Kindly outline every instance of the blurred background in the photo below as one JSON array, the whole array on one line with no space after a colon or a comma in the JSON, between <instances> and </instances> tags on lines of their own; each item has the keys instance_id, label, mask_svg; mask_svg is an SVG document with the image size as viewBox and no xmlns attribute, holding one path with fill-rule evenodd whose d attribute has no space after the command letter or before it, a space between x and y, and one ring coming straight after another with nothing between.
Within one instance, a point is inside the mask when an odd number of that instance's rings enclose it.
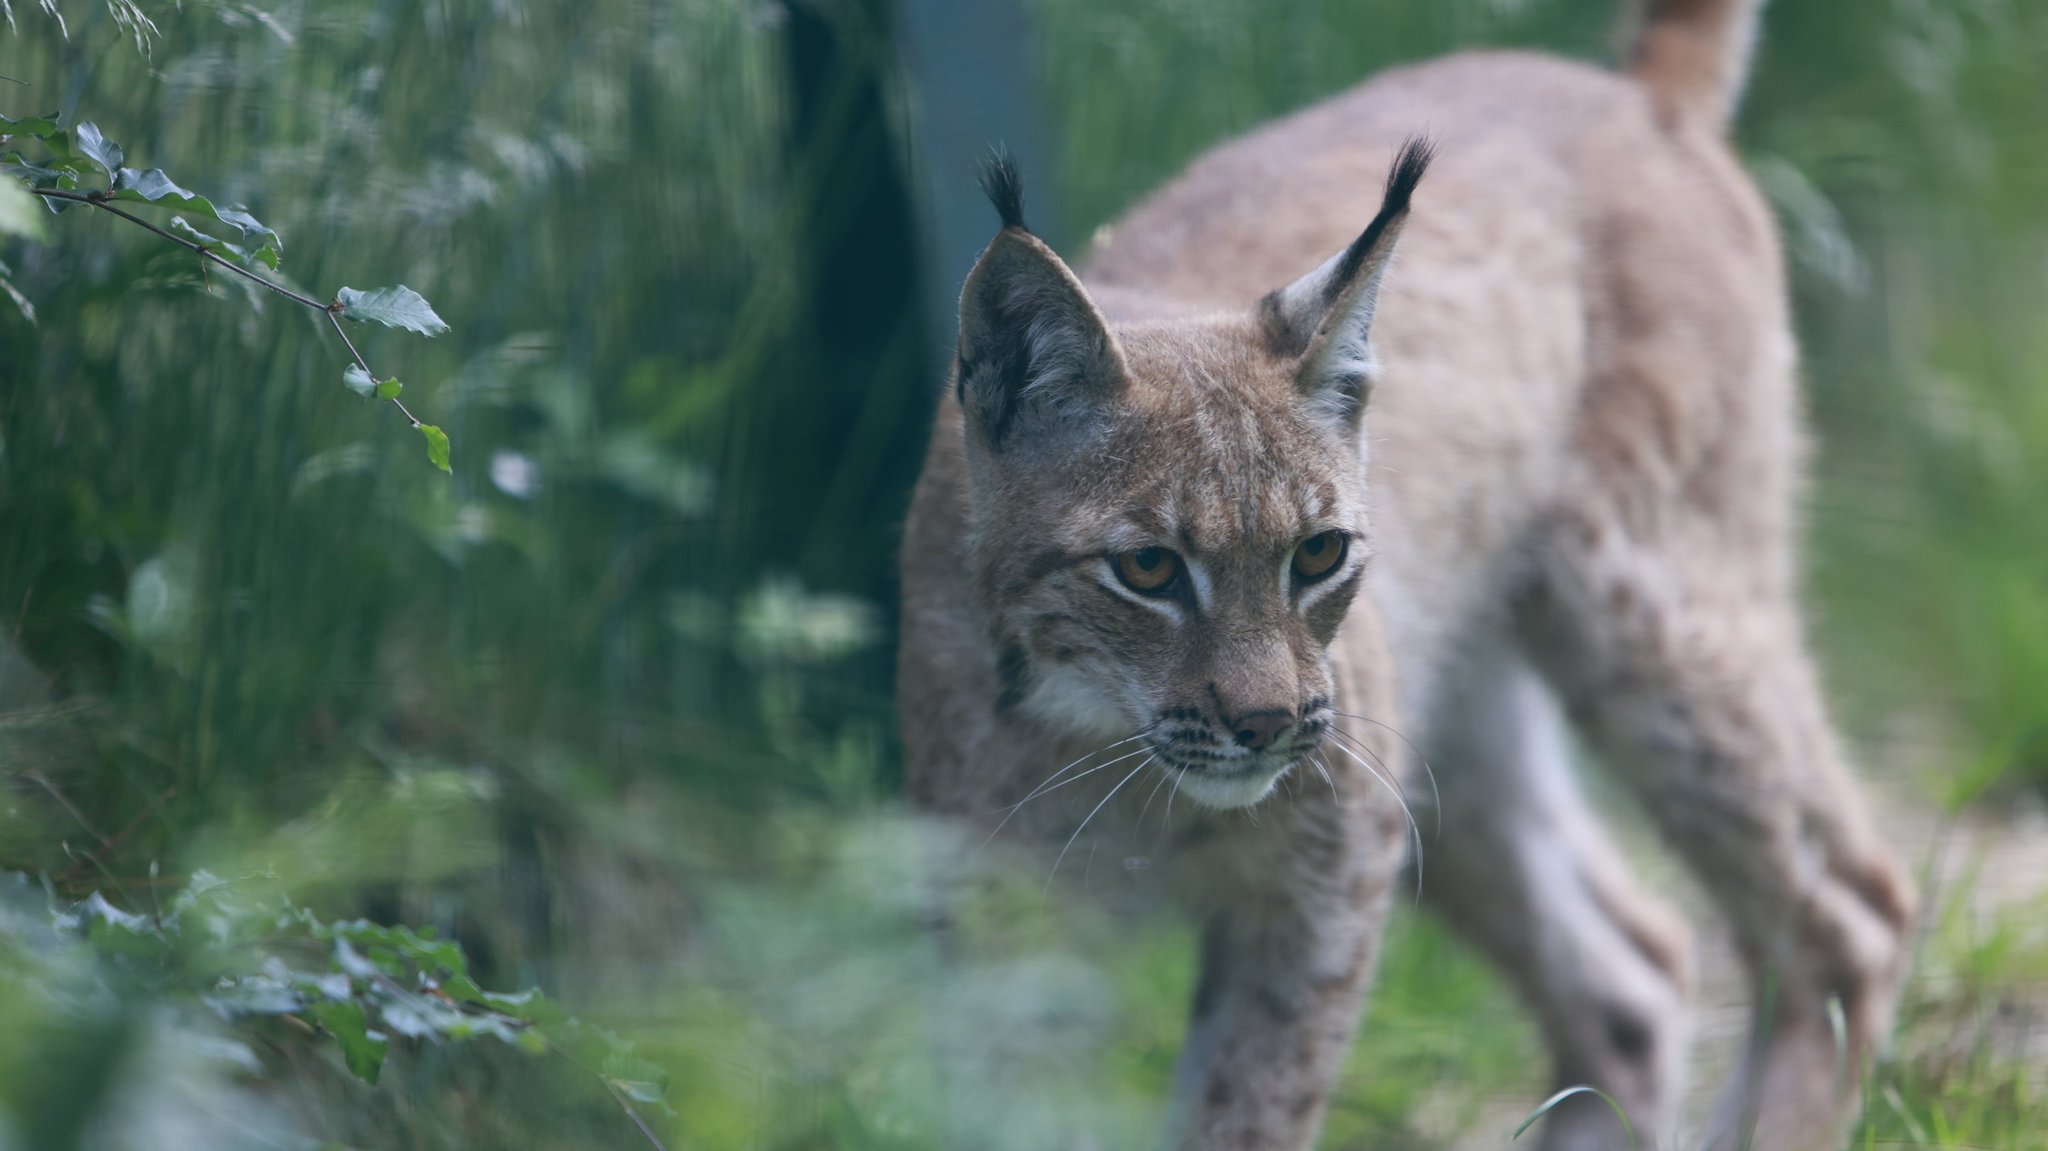
<instances>
[{"instance_id":1,"label":"blurred background","mask_svg":"<svg viewBox=\"0 0 2048 1151\"><path fill-rule=\"evenodd\" d=\"M1018 152L1040 231L1075 256L1092 232L1206 146L1397 63L1470 46L1519 46L1606 60L1617 15L1608 0L590 0L576 5L490 0L0 0L0 114L93 121L140 166L252 211L284 236L283 275L315 296L404 282L450 323L442 337L353 328L365 357L454 442L452 476L436 471L400 415L341 386L347 353L320 316L254 290L106 213L71 211L0 248L0 1147L1143 1147L1166 1094L1193 970L1184 927L1110 922L1083 902L1046 906L1038 873L974 855L964 927L945 956L926 931L951 834L901 810L891 710L894 542L950 347L953 294L993 222L971 185L974 159L996 139ZM1928 884L1929 920L1897 1050L1871 1074L1861 1145L2048 1147L2048 819L2048 6L2029 0L1773 0L1738 138L1787 235L1816 441L1807 588L1838 712ZM1548 1085L1533 1033L1493 977L1427 923L1401 913L1326 1147L1502 1146ZM362 1083L351 1044L225 992L298 977L280 925L364 919L459 943L481 988L538 989L602 1040L606 1063L394 1020L380 1083ZM937 1058L948 1034L974 1037L971 1066Z\"/></svg>"}]
</instances>

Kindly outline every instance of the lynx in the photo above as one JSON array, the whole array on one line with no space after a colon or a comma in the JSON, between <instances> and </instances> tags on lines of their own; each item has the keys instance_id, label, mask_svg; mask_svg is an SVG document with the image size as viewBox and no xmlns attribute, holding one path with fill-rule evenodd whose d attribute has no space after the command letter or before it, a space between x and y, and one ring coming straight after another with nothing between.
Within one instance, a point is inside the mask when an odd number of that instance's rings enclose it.
<instances>
[{"instance_id":1,"label":"lynx","mask_svg":"<svg viewBox=\"0 0 2048 1151\"><path fill-rule=\"evenodd\" d=\"M1102 849L1147 867L1092 868L1090 885L1128 884L1175 898L1201 925L1200 971L1169 1136L1180 1148L1308 1148L1355 1028L1390 901L1413 857L1425 904L1504 972L1543 1026L1558 1084L1599 1087L1661 1145L1672 1134L1686 1048L1690 940L1684 923L1640 887L1574 782L1574 741L1583 743L1697 876L1728 921L1758 1008L1746 1059L1720 1098L1704 1145L1801 1150L1833 1146L1853 1106L1857 1064L1885 1036L1902 974L1914 896L1873 828L1827 716L1797 607L1794 540L1803 451L1782 261L1771 218L1725 139L1761 0L1650 0L1619 73L1525 53L1464 54L1394 71L1213 150L1100 235L1079 276L1026 227L1015 174L998 164L986 182L1003 224L965 281L957 354L904 538L900 711L911 798L1044 845L1054 867ZM1543 1120L1547 1149L1627 1147L1615 1114L1583 1096ZM1382 202L1359 233L1360 200L1378 186Z\"/></svg>"}]
</instances>

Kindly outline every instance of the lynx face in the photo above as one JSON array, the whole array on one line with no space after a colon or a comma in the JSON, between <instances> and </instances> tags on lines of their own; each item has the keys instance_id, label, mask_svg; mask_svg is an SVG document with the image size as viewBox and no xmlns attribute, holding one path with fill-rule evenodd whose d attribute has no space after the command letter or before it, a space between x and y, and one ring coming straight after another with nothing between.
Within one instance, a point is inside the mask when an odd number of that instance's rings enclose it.
<instances>
[{"instance_id":1,"label":"lynx face","mask_svg":"<svg viewBox=\"0 0 2048 1151\"><path fill-rule=\"evenodd\" d=\"M1019 711L1063 733L1108 742L1136 736L1193 800L1216 808L1254 804L1318 745L1332 723L1334 687L1326 653L1358 590L1367 557L1360 423L1373 372L1367 336L1375 293L1427 150L1415 146L1397 166L1380 213L1352 246L1247 314L1190 322L1110 326L1060 258L1027 231L999 176L992 190L1007 224L977 264L965 287L956 385L966 420L971 560L1002 687L997 708Z\"/></svg>"},{"instance_id":2,"label":"lynx face","mask_svg":"<svg viewBox=\"0 0 2048 1151\"><path fill-rule=\"evenodd\" d=\"M1189 796L1214 807L1251 804L1318 743L1330 720L1333 686L1325 654L1359 586L1367 554L1356 420L1320 410L1296 388L1291 363L1260 353L1254 325L1240 321L1191 331L1118 330L1127 373L1114 387L1118 398L1065 441L984 454L975 461L977 541L1004 681L1004 702L1045 723L1107 741L1139 733Z\"/></svg>"}]
</instances>

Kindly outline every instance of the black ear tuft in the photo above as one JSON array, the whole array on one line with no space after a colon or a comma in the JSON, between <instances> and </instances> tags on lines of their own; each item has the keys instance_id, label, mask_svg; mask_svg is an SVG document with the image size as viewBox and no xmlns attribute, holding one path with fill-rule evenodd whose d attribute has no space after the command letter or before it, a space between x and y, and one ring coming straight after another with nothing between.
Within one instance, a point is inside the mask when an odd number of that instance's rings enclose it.
<instances>
[{"instance_id":1,"label":"black ear tuft","mask_svg":"<svg viewBox=\"0 0 2048 1151\"><path fill-rule=\"evenodd\" d=\"M1385 213L1398 213L1406 210L1413 192L1435 156L1435 144L1427 134L1419 134L1409 138L1403 145L1389 173L1381 211Z\"/></svg>"},{"instance_id":2,"label":"black ear tuft","mask_svg":"<svg viewBox=\"0 0 2048 1151\"><path fill-rule=\"evenodd\" d=\"M1332 304L1348 284L1368 255L1377 249L1386 231L1405 217L1414 191L1435 155L1435 145L1426 134L1418 134L1409 138L1402 147L1389 171L1381 204L1374 218L1343 255L1334 275L1329 278L1326 304Z\"/></svg>"},{"instance_id":3,"label":"black ear tuft","mask_svg":"<svg viewBox=\"0 0 2048 1151\"><path fill-rule=\"evenodd\" d=\"M1023 216L1023 192L1021 179L1007 148L999 146L992 149L981 167L978 180L980 187L997 211L1004 227L1029 231Z\"/></svg>"}]
</instances>

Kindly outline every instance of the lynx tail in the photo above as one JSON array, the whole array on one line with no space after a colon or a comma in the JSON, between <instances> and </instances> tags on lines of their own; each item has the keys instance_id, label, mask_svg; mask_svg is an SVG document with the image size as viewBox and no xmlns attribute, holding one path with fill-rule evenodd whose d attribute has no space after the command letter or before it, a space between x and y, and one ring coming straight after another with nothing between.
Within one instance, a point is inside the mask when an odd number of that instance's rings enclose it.
<instances>
[{"instance_id":1,"label":"lynx tail","mask_svg":"<svg viewBox=\"0 0 2048 1151\"><path fill-rule=\"evenodd\" d=\"M1639 18L1629 51L1628 73L1645 86L1666 112L1679 119L1723 130L1731 119L1742 90L1764 0L1639 0Z\"/></svg>"}]
</instances>

